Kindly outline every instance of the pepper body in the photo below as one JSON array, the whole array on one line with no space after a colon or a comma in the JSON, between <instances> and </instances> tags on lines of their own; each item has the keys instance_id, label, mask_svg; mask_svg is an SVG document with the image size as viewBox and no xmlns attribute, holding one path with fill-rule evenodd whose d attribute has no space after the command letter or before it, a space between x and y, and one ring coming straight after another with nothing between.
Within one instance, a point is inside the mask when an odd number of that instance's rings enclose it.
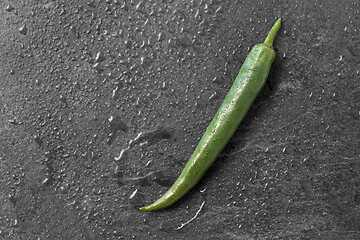
<instances>
[{"instance_id":1,"label":"pepper body","mask_svg":"<svg viewBox=\"0 0 360 240\"><path fill-rule=\"evenodd\" d=\"M269 73L271 65L275 57L275 53L272 47L272 41L280 25L280 18L277 22L279 26L274 33L270 32L264 43L255 45L252 49L241 68L231 88L201 139L199 143L178 179L167 192L154 203L145 207L140 208L140 210L148 211L152 211L164 208L170 206L181 198L191 189L196 185L227 144L235 132L261 90L265 83ZM271 34L274 35L268 40Z\"/></svg>"}]
</instances>

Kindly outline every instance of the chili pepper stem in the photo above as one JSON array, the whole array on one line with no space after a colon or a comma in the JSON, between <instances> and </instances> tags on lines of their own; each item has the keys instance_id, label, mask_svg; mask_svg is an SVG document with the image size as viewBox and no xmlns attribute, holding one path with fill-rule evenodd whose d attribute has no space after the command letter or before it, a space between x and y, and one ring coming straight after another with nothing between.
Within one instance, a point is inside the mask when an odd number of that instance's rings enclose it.
<instances>
[{"instance_id":1,"label":"chili pepper stem","mask_svg":"<svg viewBox=\"0 0 360 240\"><path fill-rule=\"evenodd\" d=\"M273 42L276 35L278 31L281 26L281 18L279 18L275 23L271 29L269 33L264 42L264 44L265 44L270 47L272 48L273 46Z\"/></svg>"}]
</instances>

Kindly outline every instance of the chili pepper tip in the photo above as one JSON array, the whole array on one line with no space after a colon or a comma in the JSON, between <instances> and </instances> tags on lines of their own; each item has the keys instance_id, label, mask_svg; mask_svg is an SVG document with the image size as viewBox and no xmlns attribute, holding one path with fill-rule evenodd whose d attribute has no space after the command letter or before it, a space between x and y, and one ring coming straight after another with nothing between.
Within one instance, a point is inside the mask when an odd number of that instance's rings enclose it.
<instances>
[{"instance_id":1,"label":"chili pepper tip","mask_svg":"<svg viewBox=\"0 0 360 240\"><path fill-rule=\"evenodd\" d=\"M139 209L142 211L149 211L147 207L140 207Z\"/></svg>"}]
</instances>

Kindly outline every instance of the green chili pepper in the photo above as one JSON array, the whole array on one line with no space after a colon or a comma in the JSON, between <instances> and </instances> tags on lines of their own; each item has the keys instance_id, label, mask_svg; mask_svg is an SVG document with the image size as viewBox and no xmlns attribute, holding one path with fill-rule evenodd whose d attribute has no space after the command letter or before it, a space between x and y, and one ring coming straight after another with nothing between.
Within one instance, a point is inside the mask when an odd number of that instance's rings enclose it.
<instances>
[{"instance_id":1,"label":"green chili pepper","mask_svg":"<svg viewBox=\"0 0 360 240\"><path fill-rule=\"evenodd\" d=\"M252 49L241 68L239 73L234 82L234 83L221 106L211 122L181 174L169 190L160 198L155 202L147 206L139 208L141 210L148 211L152 211L164 208L170 206L181 198L191 189L196 185L224 148L236 130L264 85L268 76L271 65L275 57L275 52L273 49L273 41L281 25L281 18L279 18L274 25L263 43L255 45Z\"/></svg>"}]
</instances>

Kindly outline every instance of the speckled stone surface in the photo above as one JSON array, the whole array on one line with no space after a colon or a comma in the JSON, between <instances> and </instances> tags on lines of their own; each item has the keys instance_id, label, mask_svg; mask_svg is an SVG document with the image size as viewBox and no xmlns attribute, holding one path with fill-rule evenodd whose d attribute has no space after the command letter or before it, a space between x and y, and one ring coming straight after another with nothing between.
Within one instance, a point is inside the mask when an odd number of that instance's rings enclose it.
<instances>
[{"instance_id":1,"label":"speckled stone surface","mask_svg":"<svg viewBox=\"0 0 360 240\"><path fill-rule=\"evenodd\" d=\"M19 1L0 1L0 239L75 239L262 239L360 239L360 3L356 1L175 1L80 0L76 1L25 0ZM175 181L226 94L252 46L263 41L277 17L282 17L283 23L274 44L277 55L266 85L231 141L200 183L179 202L167 209L151 213L138 211L138 207L156 200Z\"/></svg>"}]
</instances>

